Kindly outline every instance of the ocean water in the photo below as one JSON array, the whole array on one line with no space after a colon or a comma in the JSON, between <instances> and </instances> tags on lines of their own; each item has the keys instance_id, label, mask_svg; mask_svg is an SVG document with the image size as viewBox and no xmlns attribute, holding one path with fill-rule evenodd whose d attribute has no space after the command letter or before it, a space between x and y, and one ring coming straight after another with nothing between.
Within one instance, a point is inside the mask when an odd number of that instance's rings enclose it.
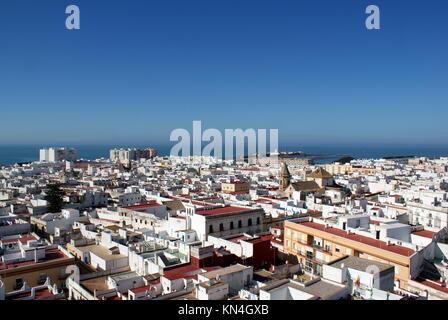
<instances>
[{"instance_id":1,"label":"ocean water","mask_svg":"<svg viewBox=\"0 0 448 320\"><path fill-rule=\"evenodd\" d=\"M90 159L109 158L109 150L115 148L139 148L150 147L148 146L134 146L98 145L53 145L49 146L39 145L0 145L0 164L3 165L14 164L20 162L30 162L39 160L39 151L41 148L58 147L66 147L75 148L77 151L77 159ZM171 146L149 146L158 149L160 155L168 155L170 151Z\"/></svg>"},{"instance_id":2,"label":"ocean water","mask_svg":"<svg viewBox=\"0 0 448 320\"><path fill-rule=\"evenodd\" d=\"M448 146L417 146L387 145L383 146L377 145L361 145L341 146L333 145L325 146L321 145L317 146L306 146L280 145L280 151L301 151L315 155L325 155L326 159L315 162L329 162L338 159L343 156L350 156L354 158L359 158L378 159L389 156L413 156L434 158L444 156L448 157ZM88 159L109 158L109 149L118 148L137 148L152 147L156 148L161 156L169 155L171 148L174 145L152 145L148 146L136 145L69 145L65 146L23 145L0 145L0 164L5 165L21 162L30 162L39 160L39 149L49 147L72 147L77 149L78 159Z\"/></svg>"}]
</instances>

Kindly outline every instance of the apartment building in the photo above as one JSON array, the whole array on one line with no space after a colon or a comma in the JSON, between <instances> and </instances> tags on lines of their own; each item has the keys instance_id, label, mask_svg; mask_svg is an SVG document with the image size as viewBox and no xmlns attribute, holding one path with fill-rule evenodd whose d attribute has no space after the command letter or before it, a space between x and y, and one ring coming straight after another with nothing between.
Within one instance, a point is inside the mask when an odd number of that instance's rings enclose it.
<instances>
[{"instance_id":1,"label":"apartment building","mask_svg":"<svg viewBox=\"0 0 448 320\"><path fill-rule=\"evenodd\" d=\"M403 240L390 238L391 234L382 235L380 230L375 231L371 236L367 231L356 230L352 224L356 222L350 220L340 221L340 225L329 223L323 220L311 218L302 218L285 221L284 242L284 252L303 266L306 272L321 275L323 266L345 256L353 256L389 264L395 266L395 277L396 285L406 289L408 280L417 277L421 271L423 260L422 248L416 246ZM400 231L401 226L396 227ZM382 232L392 232L386 230Z\"/></svg>"},{"instance_id":2,"label":"apartment building","mask_svg":"<svg viewBox=\"0 0 448 320\"><path fill-rule=\"evenodd\" d=\"M76 161L77 156L76 149L72 148L49 148L47 149L40 149L40 162L51 162L72 161Z\"/></svg>"},{"instance_id":3,"label":"apartment building","mask_svg":"<svg viewBox=\"0 0 448 320\"><path fill-rule=\"evenodd\" d=\"M52 246L48 246L33 240L23 243L17 238L17 243L10 239L10 244L6 249L0 261L0 277L4 285L6 293L21 290L25 285L31 287L40 286L47 282L47 278L59 288L61 288L65 280L66 272L67 267L75 264L75 258L61 247Z\"/></svg>"},{"instance_id":4,"label":"apartment building","mask_svg":"<svg viewBox=\"0 0 448 320\"><path fill-rule=\"evenodd\" d=\"M409 223L416 225L422 225L426 227L433 227L439 229L441 229L448 226L448 207L437 206L414 202L408 202L407 207L409 218Z\"/></svg>"},{"instance_id":5,"label":"apartment building","mask_svg":"<svg viewBox=\"0 0 448 320\"><path fill-rule=\"evenodd\" d=\"M157 150L153 148L138 149L134 148L132 148L127 149L114 149L110 150L110 160L114 162L128 162L134 160L145 159L149 159L153 158L158 155L157 154Z\"/></svg>"}]
</instances>

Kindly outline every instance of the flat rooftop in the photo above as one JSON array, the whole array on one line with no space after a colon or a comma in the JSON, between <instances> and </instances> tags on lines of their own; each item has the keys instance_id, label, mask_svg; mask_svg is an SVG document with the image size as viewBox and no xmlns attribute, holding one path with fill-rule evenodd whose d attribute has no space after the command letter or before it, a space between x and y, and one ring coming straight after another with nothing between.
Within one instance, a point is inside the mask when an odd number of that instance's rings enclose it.
<instances>
[{"instance_id":1,"label":"flat rooftop","mask_svg":"<svg viewBox=\"0 0 448 320\"><path fill-rule=\"evenodd\" d=\"M203 282L198 283L198 285L207 289L215 287L218 287L223 285L227 283L226 282L219 280L214 279L210 279L210 280Z\"/></svg>"},{"instance_id":2,"label":"flat rooftop","mask_svg":"<svg viewBox=\"0 0 448 320\"><path fill-rule=\"evenodd\" d=\"M340 286L320 279L316 281L309 284L300 284L292 280L288 279L284 279L280 280L274 281L265 286L259 289L268 292L273 292L285 289L289 287L293 289L307 293L312 296L322 298L320 299L325 299L343 290L345 290L345 286Z\"/></svg>"},{"instance_id":3,"label":"flat rooftop","mask_svg":"<svg viewBox=\"0 0 448 320\"><path fill-rule=\"evenodd\" d=\"M135 278L140 276L136 273L137 272L131 271L127 272L111 275L110 276L113 280L118 281L130 279Z\"/></svg>"},{"instance_id":4,"label":"flat rooftop","mask_svg":"<svg viewBox=\"0 0 448 320\"><path fill-rule=\"evenodd\" d=\"M83 252L90 252L103 259L108 261L117 259L126 258L126 256L121 254L112 254L106 247L99 245L87 245L89 246L85 246L77 247L75 248Z\"/></svg>"},{"instance_id":5,"label":"flat rooftop","mask_svg":"<svg viewBox=\"0 0 448 320\"><path fill-rule=\"evenodd\" d=\"M349 256L342 258L328 264L329 266L341 269L343 264L345 267L361 271L366 271L369 266L376 266L380 272L393 268L393 266L388 264L383 263L371 260L363 259L358 257L352 256Z\"/></svg>"},{"instance_id":6,"label":"flat rooftop","mask_svg":"<svg viewBox=\"0 0 448 320\"><path fill-rule=\"evenodd\" d=\"M86 288L89 292L93 294L95 290L102 291L108 290L109 288L107 284L107 276L101 276L103 277L99 277L81 281L80 285Z\"/></svg>"},{"instance_id":7,"label":"flat rooftop","mask_svg":"<svg viewBox=\"0 0 448 320\"><path fill-rule=\"evenodd\" d=\"M251 268L240 264L237 264L235 265L219 269L204 273L203 276L208 277L206 278L212 279L216 278L218 276L222 276L228 274L242 271Z\"/></svg>"},{"instance_id":8,"label":"flat rooftop","mask_svg":"<svg viewBox=\"0 0 448 320\"><path fill-rule=\"evenodd\" d=\"M4 262L0 262L0 270L13 269L19 267L29 266L38 264L39 263L62 260L67 259L71 259L60 250L56 248L53 249L46 249L45 252L45 257L36 262L34 260L21 262L6 264Z\"/></svg>"}]
</instances>

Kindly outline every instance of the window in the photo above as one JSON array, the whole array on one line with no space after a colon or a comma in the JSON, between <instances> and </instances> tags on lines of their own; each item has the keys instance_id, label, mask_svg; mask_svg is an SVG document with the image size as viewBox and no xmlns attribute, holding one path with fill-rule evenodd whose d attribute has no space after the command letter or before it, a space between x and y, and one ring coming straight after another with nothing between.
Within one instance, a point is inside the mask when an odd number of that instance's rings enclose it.
<instances>
[{"instance_id":1,"label":"window","mask_svg":"<svg viewBox=\"0 0 448 320\"><path fill-rule=\"evenodd\" d=\"M233 230L234 229L234 225L233 222L234 221L230 222L230 229Z\"/></svg>"},{"instance_id":2,"label":"window","mask_svg":"<svg viewBox=\"0 0 448 320\"><path fill-rule=\"evenodd\" d=\"M14 288L16 290L21 289L23 285L23 279L21 278L16 278Z\"/></svg>"},{"instance_id":3,"label":"window","mask_svg":"<svg viewBox=\"0 0 448 320\"><path fill-rule=\"evenodd\" d=\"M248 220L248 226L252 226L252 220L250 217Z\"/></svg>"},{"instance_id":4,"label":"window","mask_svg":"<svg viewBox=\"0 0 448 320\"><path fill-rule=\"evenodd\" d=\"M260 217L257 217L257 225L261 224L260 223Z\"/></svg>"},{"instance_id":5,"label":"window","mask_svg":"<svg viewBox=\"0 0 448 320\"><path fill-rule=\"evenodd\" d=\"M209 233L213 233L214 232L213 229L213 225L210 225L209 228Z\"/></svg>"},{"instance_id":6,"label":"window","mask_svg":"<svg viewBox=\"0 0 448 320\"><path fill-rule=\"evenodd\" d=\"M224 231L224 227L223 223L220 223L219 228L220 232Z\"/></svg>"},{"instance_id":7,"label":"window","mask_svg":"<svg viewBox=\"0 0 448 320\"><path fill-rule=\"evenodd\" d=\"M242 222L240 219L238 222L238 228L241 228L242 226Z\"/></svg>"},{"instance_id":8,"label":"window","mask_svg":"<svg viewBox=\"0 0 448 320\"><path fill-rule=\"evenodd\" d=\"M45 283L47 276L45 273L41 273L38 280L38 284L41 285Z\"/></svg>"},{"instance_id":9,"label":"window","mask_svg":"<svg viewBox=\"0 0 448 320\"><path fill-rule=\"evenodd\" d=\"M313 262L307 260L305 263L305 270L310 273L313 273L314 269L314 263L311 263Z\"/></svg>"}]
</instances>

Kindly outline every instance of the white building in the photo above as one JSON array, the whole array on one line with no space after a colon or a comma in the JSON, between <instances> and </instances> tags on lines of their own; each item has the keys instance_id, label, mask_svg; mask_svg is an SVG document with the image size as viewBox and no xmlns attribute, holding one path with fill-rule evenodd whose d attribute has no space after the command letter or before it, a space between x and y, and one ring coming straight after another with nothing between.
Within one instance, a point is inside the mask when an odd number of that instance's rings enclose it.
<instances>
[{"instance_id":1,"label":"white building","mask_svg":"<svg viewBox=\"0 0 448 320\"><path fill-rule=\"evenodd\" d=\"M261 209L231 206L214 206L197 208L195 205L185 203L185 206L187 210L186 223L186 229L191 229L195 230L200 241L207 240L208 235L220 237L236 234L243 234L241 233L253 234L258 233L263 231L263 223L264 211Z\"/></svg>"},{"instance_id":2,"label":"white building","mask_svg":"<svg viewBox=\"0 0 448 320\"><path fill-rule=\"evenodd\" d=\"M240 264L236 264L231 266L207 272L202 274L198 274L198 283L205 282L205 285L210 287L210 282L208 281L215 280L224 282L228 284L227 292L225 291L218 291L223 295L229 293L233 295L237 294L240 290L246 287L249 287L252 282L253 276L253 266L245 266ZM225 289L221 285L214 289L218 290ZM210 288L206 291L210 296ZM219 294L215 292L216 295L220 295Z\"/></svg>"},{"instance_id":3,"label":"white building","mask_svg":"<svg viewBox=\"0 0 448 320\"><path fill-rule=\"evenodd\" d=\"M155 157L157 154L157 150L152 148L139 149L133 148L130 148L126 149L114 149L110 150L110 160L114 162L128 162L134 160L136 161L142 159L149 159Z\"/></svg>"},{"instance_id":4,"label":"white building","mask_svg":"<svg viewBox=\"0 0 448 320\"><path fill-rule=\"evenodd\" d=\"M420 224L426 227L432 227L437 229L441 229L448 226L448 207L437 206L431 205L427 205L415 202L408 202L407 207L408 208L409 220L410 223L416 225Z\"/></svg>"},{"instance_id":5,"label":"white building","mask_svg":"<svg viewBox=\"0 0 448 320\"><path fill-rule=\"evenodd\" d=\"M66 161L75 161L77 157L75 148L49 148L47 149L40 149L40 162L60 162L65 160Z\"/></svg>"}]
</instances>

